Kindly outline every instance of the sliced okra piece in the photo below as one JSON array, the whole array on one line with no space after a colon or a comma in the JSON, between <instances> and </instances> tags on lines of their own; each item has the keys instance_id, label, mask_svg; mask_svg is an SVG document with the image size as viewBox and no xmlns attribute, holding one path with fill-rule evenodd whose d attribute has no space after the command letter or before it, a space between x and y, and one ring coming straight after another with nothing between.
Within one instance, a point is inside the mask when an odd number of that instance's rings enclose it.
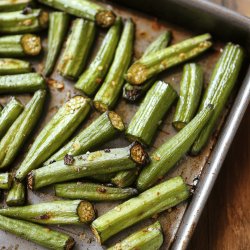
<instances>
[{"instance_id":1,"label":"sliced okra piece","mask_svg":"<svg viewBox=\"0 0 250 250\"><path fill-rule=\"evenodd\" d=\"M22 183L15 180L13 183L11 188L8 193L6 200L6 204L9 206L20 206L24 205L26 198L26 186Z\"/></svg>"},{"instance_id":2,"label":"sliced okra piece","mask_svg":"<svg viewBox=\"0 0 250 250\"><path fill-rule=\"evenodd\" d=\"M11 187L12 181L12 177L10 173L4 173L0 174L0 189L9 190Z\"/></svg>"},{"instance_id":3,"label":"sliced okra piece","mask_svg":"<svg viewBox=\"0 0 250 250\"><path fill-rule=\"evenodd\" d=\"M139 169L137 168L135 169L124 171L122 171L118 173L111 179L111 183L121 188L123 188L127 187L132 186L137 178L139 173Z\"/></svg>"},{"instance_id":4,"label":"sliced okra piece","mask_svg":"<svg viewBox=\"0 0 250 250\"><path fill-rule=\"evenodd\" d=\"M32 71L32 69L31 64L27 61L10 58L1 58L0 61L0 75L6 75L19 74L28 73Z\"/></svg>"}]
</instances>

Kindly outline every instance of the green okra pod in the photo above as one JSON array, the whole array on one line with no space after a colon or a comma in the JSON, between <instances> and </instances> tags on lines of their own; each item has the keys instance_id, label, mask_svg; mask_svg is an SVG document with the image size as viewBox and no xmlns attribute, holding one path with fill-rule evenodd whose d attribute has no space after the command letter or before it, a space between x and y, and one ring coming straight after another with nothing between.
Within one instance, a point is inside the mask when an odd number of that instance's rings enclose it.
<instances>
[{"instance_id":1,"label":"green okra pod","mask_svg":"<svg viewBox=\"0 0 250 250\"><path fill-rule=\"evenodd\" d=\"M47 76L51 74L53 70L57 60L58 56L63 44L64 38L66 34L69 22L69 15L65 13L61 12L52 12L51 14L50 12L49 23L48 46L47 59L46 57L44 72L45 76Z\"/></svg>"},{"instance_id":2,"label":"green okra pod","mask_svg":"<svg viewBox=\"0 0 250 250\"><path fill-rule=\"evenodd\" d=\"M22 74L10 75L0 76L0 94L9 93L7 94L14 93L25 93L34 92L41 89L45 89L46 88L46 84L44 79L40 74L36 73L25 73L27 74Z\"/></svg>"},{"instance_id":3,"label":"green okra pod","mask_svg":"<svg viewBox=\"0 0 250 250\"><path fill-rule=\"evenodd\" d=\"M46 90L38 90L34 95L27 105L25 107L23 112L19 116L9 129L5 135L0 142L0 169L6 168L12 163L33 129L41 115L45 101L46 95Z\"/></svg>"},{"instance_id":4,"label":"green okra pod","mask_svg":"<svg viewBox=\"0 0 250 250\"><path fill-rule=\"evenodd\" d=\"M54 161L61 160L68 154L74 156L78 155L83 154L99 145L103 144L113 138L118 134L124 130L124 125L121 117L116 113L112 111L108 111L100 116L94 121L85 129L81 132L68 143L46 161L45 164L46 165Z\"/></svg>"},{"instance_id":5,"label":"green okra pod","mask_svg":"<svg viewBox=\"0 0 250 250\"><path fill-rule=\"evenodd\" d=\"M40 9L30 9L28 13L24 13L23 11L8 12L4 12L0 13L0 33L11 34L18 34L25 33L36 32L40 31L44 29L48 26L48 14L47 12Z\"/></svg>"},{"instance_id":6,"label":"green okra pod","mask_svg":"<svg viewBox=\"0 0 250 250\"><path fill-rule=\"evenodd\" d=\"M0 215L0 229L7 232L11 233L25 239L38 244L49 249L56 250L63 250L68 249L68 250L72 249L75 243L74 239L70 236L60 232L50 229L44 227L36 224L25 221L13 219Z\"/></svg>"},{"instance_id":7,"label":"green okra pod","mask_svg":"<svg viewBox=\"0 0 250 250\"><path fill-rule=\"evenodd\" d=\"M134 24L130 18L125 23L123 31L115 53L114 59L107 75L101 87L95 96L94 101L94 105L97 110L101 112L105 112L105 111L113 109L119 97L124 81L124 75L128 68L131 61L133 51L134 35L134 28L135 30Z\"/></svg>"},{"instance_id":8,"label":"green okra pod","mask_svg":"<svg viewBox=\"0 0 250 250\"><path fill-rule=\"evenodd\" d=\"M152 87L144 99L138 110L132 119L126 131L126 135L129 140L136 140L146 145L150 145L158 127L162 120L165 115L178 96L175 90L168 84L162 81L157 81Z\"/></svg>"},{"instance_id":9,"label":"green okra pod","mask_svg":"<svg viewBox=\"0 0 250 250\"><path fill-rule=\"evenodd\" d=\"M139 169L135 168L135 169L124 171L122 171L118 173L111 179L111 183L121 188L129 187L129 186L133 185L138 176L139 172Z\"/></svg>"},{"instance_id":10,"label":"green okra pod","mask_svg":"<svg viewBox=\"0 0 250 250\"><path fill-rule=\"evenodd\" d=\"M15 59L9 58L0 58L0 75L8 75L17 74L28 73L32 71L31 64L27 61Z\"/></svg>"},{"instance_id":11,"label":"green okra pod","mask_svg":"<svg viewBox=\"0 0 250 250\"><path fill-rule=\"evenodd\" d=\"M148 90L153 84L156 80L156 77L153 77L141 85L133 85L129 83L126 83L123 88L123 98L130 102L134 102L140 99ZM148 55L166 47L169 43L171 39L171 32L167 31L166 31L156 38L156 40L151 43L146 49L142 57L142 58Z\"/></svg>"},{"instance_id":12,"label":"green okra pod","mask_svg":"<svg viewBox=\"0 0 250 250\"><path fill-rule=\"evenodd\" d=\"M0 189L9 190L11 188L12 178L11 174L9 173L2 173L4 174L0 174Z\"/></svg>"},{"instance_id":13,"label":"green okra pod","mask_svg":"<svg viewBox=\"0 0 250 250\"><path fill-rule=\"evenodd\" d=\"M32 6L34 2L33 0L2 0L0 2L0 12L8 12L12 11L23 10L28 6Z\"/></svg>"},{"instance_id":14,"label":"green okra pod","mask_svg":"<svg viewBox=\"0 0 250 250\"><path fill-rule=\"evenodd\" d=\"M178 130L182 129L186 124L188 124L195 115L199 104L202 90L203 86L203 73L202 68L198 65L194 63L185 64L182 77L180 84L180 95L175 113L173 121L173 126Z\"/></svg>"},{"instance_id":15,"label":"green okra pod","mask_svg":"<svg viewBox=\"0 0 250 250\"><path fill-rule=\"evenodd\" d=\"M114 57L115 51L120 37L121 29L122 21L121 23L121 18L117 18L115 23L109 30L105 36L99 49L94 59L89 66L88 69L83 72L76 84L74 87L84 92L86 95L91 96L94 94L101 85Z\"/></svg>"},{"instance_id":16,"label":"green okra pod","mask_svg":"<svg viewBox=\"0 0 250 250\"><path fill-rule=\"evenodd\" d=\"M77 179L94 175L105 174L113 173L121 171L135 168L138 164L142 165L146 164L148 160L148 156L139 143L134 143L129 146L124 148L97 151L92 153L89 153L75 157L67 155L65 156L64 161L58 161L47 166L32 171L29 175L28 180L28 184L29 188L35 190L48 185L64 181Z\"/></svg>"},{"instance_id":17,"label":"green okra pod","mask_svg":"<svg viewBox=\"0 0 250 250\"><path fill-rule=\"evenodd\" d=\"M20 206L24 205L26 198L26 188L24 184L24 183L19 182L14 180L11 188L8 193L6 200L6 204L9 206Z\"/></svg>"},{"instance_id":18,"label":"green okra pod","mask_svg":"<svg viewBox=\"0 0 250 250\"><path fill-rule=\"evenodd\" d=\"M129 69L126 75L126 80L130 83L136 85L142 84L147 80L165 70L171 67L179 64L199 55L205 51L213 45L209 40L212 36L209 34L205 34L191 38L169 47L155 52L148 55L135 62Z\"/></svg>"},{"instance_id":19,"label":"green okra pod","mask_svg":"<svg viewBox=\"0 0 250 250\"><path fill-rule=\"evenodd\" d=\"M207 143L214 130L220 116L237 81L238 76L243 62L244 56L243 49L239 45L235 45L229 42L224 49L223 52L214 69L208 86L202 99L202 101L199 109L202 109L209 103L213 104L215 109L213 115L210 120L204 128L192 147L191 152L193 155L197 155L204 147Z\"/></svg>"},{"instance_id":20,"label":"green okra pod","mask_svg":"<svg viewBox=\"0 0 250 250\"><path fill-rule=\"evenodd\" d=\"M76 16L93 21L94 21L100 26L105 28L111 26L115 21L116 16L115 15L111 10L106 9L103 7L91 1L83 0L70 0L72 1L64 0L38 0L42 3L48 5L52 7L66 12L72 15Z\"/></svg>"},{"instance_id":21,"label":"green okra pod","mask_svg":"<svg viewBox=\"0 0 250 250\"><path fill-rule=\"evenodd\" d=\"M189 197L189 190L187 185L186 185L181 177L175 177L156 186L142 193L138 196L127 201L117 206L111 210L96 219L92 223L91 227L98 241L101 243L105 242L110 237L142 220L150 217L174 206L185 200Z\"/></svg>"},{"instance_id":22,"label":"green okra pod","mask_svg":"<svg viewBox=\"0 0 250 250\"><path fill-rule=\"evenodd\" d=\"M128 188L124 189L120 188L108 187L103 185L91 183L82 183L78 182L76 183L71 183L59 184L55 185L55 192L56 196L65 198L70 199L82 199L92 201L112 201L121 200L129 198L138 194L137 190L133 188Z\"/></svg>"},{"instance_id":23,"label":"green okra pod","mask_svg":"<svg viewBox=\"0 0 250 250\"><path fill-rule=\"evenodd\" d=\"M144 250L159 250L163 242L163 235L161 226L158 220L155 223L148 226L134 233L118 243L111 247L106 250L118 250L116 249L123 250L133 250L137 249Z\"/></svg>"},{"instance_id":24,"label":"green okra pod","mask_svg":"<svg viewBox=\"0 0 250 250\"><path fill-rule=\"evenodd\" d=\"M67 201L61 200L63 201L55 201L25 206L19 207L11 207L0 209L0 214L4 216L25 220L41 224L58 224L62 225L71 224L91 223L95 218L95 210L93 206L90 202L81 200Z\"/></svg>"},{"instance_id":25,"label":"green okra pod","mask_svg":"<svg viewBox=\"0 0 250 250\"><path fill-rule=\"evenodd\" d=\"M13 97L12 97L0 114L0 139L2 139L2 138L17 118L20 115L24 108L20 101Z\"/></svg>"},{"instance_id":26,"label":"green okra pod","mask_svg":"<svg viewBox=\"0 0 250 250\"><path fill-rule=\"evenodd\" d=\"M15 177L20 181L24 179L30 171L37 168L62 146L65 141L69 138L79 125L87 116L90 110L90 100L81 96L75 96L65 103L58 111L37 137L20 166L18 168Z\"/></svg>"},{"instance_id":27,"label":"green okra pod","mask_svg":"<svg viewBox=\"0 0 250 250\"><path fill-rule=\"evenodd\" d=\"M94 175L87 177L90 179L97 182L102 183L110 183L112 178L117 174L115 173L109 173L111 174L99 175Z\"/></svg>"},{"instance_id":28,"label":"green okra pod","mask_svg":"<svg viewBox=\"0 0 250 250\"><path fill-rule=\"evenodd\" d=\"M0 37L0 56L3 57L15 57L34 56L39 55L42 49L42 46L40 37L33 34L24 34L22 35L14 35L4 36Z\"/></svg>"},{"instance_id":29,"label":"green okra pod","mask_svg":"<svg viewBox=\"0 0 250 250\"><path fill-rule=\"evenodd\" d=\"M82 72L84 68L93 43L96 31L96 27L93 22L84 20L84 19L79 18L75 20L74 19L71 31L66 43L66 47L62 56L61 62L58 67L58 70L62 76L72 79L77 79Z\"/></svg>"},{"instance_id":30,"label":"green okra pod","mask_svg":"<svg viewBox=\"0 0 250 250\"><path fill-rule=\"evenodd\" d=\"M182 158L184 154L188 152L193 143L201 131L212 116L213 112L213 105L209 104L207 107L200 111L190 123L183 128L183 129L153 152L151 156L151 161L149 165L144 168L141 172L137 181L137 188L140 190L145 190L156 183L160 179Z\"/></svg>"}]
</instances>

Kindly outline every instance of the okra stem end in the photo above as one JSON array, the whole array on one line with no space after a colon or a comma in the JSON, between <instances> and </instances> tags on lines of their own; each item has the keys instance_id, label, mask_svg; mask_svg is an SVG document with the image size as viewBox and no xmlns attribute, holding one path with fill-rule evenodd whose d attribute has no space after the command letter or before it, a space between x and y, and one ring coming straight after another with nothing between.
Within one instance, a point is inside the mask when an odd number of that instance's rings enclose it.
<instances>
[{"instance_id":1,"label":"okra stem end","mask_svg":"<svg viewBox=\"0 0 250 250\"><path fill-rule=\"evenodd\" d=\"M90 202L86 201L81 201L77 209L77 212L80 219L80 222L84 223L88 223L93 221L95 218L95 210L93 206Z\"/></svg>"},{"instance_id":2,"label":"okra stem end","mask_svg":"<svg viewBox=\"0 0 250 250\"><path fill-rule=\"evenodd\" d=\"M96 23L100 26L104 28L107 28L114 24L114 23L116 19L116 15L110 10L105 10L98 12L96 15Z\"/></svg>"},{"instance_id":3,"label":"okra stem end","mask_svg":"<svg viewBox=\"0 0 250 250\"><path fill-rule=\"evenodd\" d=\"M108 116L112 124L116 129L120 131L124 131L125 127L121 117L116 113L112 111L109 111L108 114Z\"/></svg>"},{"instance_id":4,"label":"okra stem end","mask_svg":"<svg viewBox=\"0 0 250 250\"><path fill-rule=\"evenodd\" d=\"M146 165L149 161L149 157L147 152L143 149L142 145L138 142L134 142L131 146L130 153L131 157L137 164L142 165Z\"/></svg>"},{"instance_id":5,"label":"okra stem end","mask_svg":"<svg viewBox=\"0 0 250 250\"><path fill-rule=\"evenodd\" d=\"M26 34L25 36L24 34L21 40L21 43L24 51L26 55L36 56L37 55L41 52L42 48L41 41L40 37L39 37L35 35L30 34Z\"/></svg>"},{"instance_id":6,"label":"okra stem end","mask_svg":"<svg viewBox=\"0 0 250 250\"><path fill-rule=\"evenodd\" d=\"M40 15L39 16L39 22L41 27L43 28L47 28L49 20L49 13L46 11L41 11Z\"/></svg>"}]
</instances>

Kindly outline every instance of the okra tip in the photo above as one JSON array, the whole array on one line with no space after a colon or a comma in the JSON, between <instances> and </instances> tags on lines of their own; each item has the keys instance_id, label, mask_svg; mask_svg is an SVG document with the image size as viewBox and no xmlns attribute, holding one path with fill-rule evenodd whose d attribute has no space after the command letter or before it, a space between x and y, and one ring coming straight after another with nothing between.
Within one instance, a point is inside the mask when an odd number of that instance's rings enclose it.
<instances>
[{"instance_id":1,"label":"okra tip","mask_svg":"<svg viewBox=\"0 0 250 250\"><path fill-rule=\"evenodd\" d=\"M114 24L115 20L116 20L116 16L113 11L109 10L101 10L103 11L99 11L96 15L96 23L100 26L104 28L107 28Z\"/></svg>"},{"instance_id":2,"label":"okra tip","mask_svg":"<svg viewBox=\"0 0 250 250\"><path fill-rule=\"evenodd\" d=\"M88 223L92 222L95 218L96 217L95 213L95 209L93 205L90 202L86 201L81 201L78 207L77 211L80 221L80 222L84 223Z\"/></svg>"},{"instance_id":3,"label":"okra tip","mask_svg":"<svg viewBox=\"0 0 250 250\"><path fill-rule=\"evenodd\" d=\"M120 131L124 131L125 127L125 126L121 117L122 116L120 116L116 113L112 111L108 111L108 116L110 121L115 128Z\"/></svg>"},{"instance_id":4,"label":"okra tip","mask_svg":"<svg viewBox=\"0 0 250 250\"><path fill-rule=\"evenodd\" d=\"M148 154L144 149L140 143L136 141L137 142L133 142L130 149L130 155L133 160L134 161L138 164L141 165L145 165L150 162L149 161L150 159Z\"/></svg>"},{"instance_id":5,"label":"okra tip","mask_svg":"<svg viewBox=\"0 0 250 250\"><path fill-rule=\"evenodd\" d=\"M41 41L40 37L37 36L32 34L27 34L22 36L21 43L24 51L26 55L30 55L33 56L37 55L41 52L42 48Z\"/></svg>"}]
</instances>

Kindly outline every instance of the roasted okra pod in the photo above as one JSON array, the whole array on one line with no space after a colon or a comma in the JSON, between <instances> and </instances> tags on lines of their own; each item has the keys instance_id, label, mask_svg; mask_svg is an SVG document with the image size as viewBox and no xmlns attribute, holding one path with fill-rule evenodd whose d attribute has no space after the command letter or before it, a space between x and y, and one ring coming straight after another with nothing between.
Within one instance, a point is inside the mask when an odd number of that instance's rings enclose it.
<instances>
[{"instance_id":1,"label":"roasted okra pod","mask_svg":"<svg viewBox=\"0 0 250 250\"><path fill-rule=\"evenodd\" d=\"M31 65L29 62L22 60L15 59L9 58L1 58L0 61L0 75L8 75L17 74L28 73L32 71Z\"/></svg>"},{"instance_id":2,"label":"roasted okra pod","mask_svg":"<svg viewBox=\"0 0 250 250\"><path fill-rule=\"evenodd\" d=\"M98 241L101 243L105 242L110 237L142 220L150 217L174 206L185 200L189 197L189 190L187 185L186 185L181 177L175 177L156 186L142 193L138 196L127 201L117 206L113 209L104 214L93 221L91 226L94 233Z\"/></svg>"},{"instance_id":3,"label":"roasted okra pod","mask_svg":"<svg viewBox=\"0 0 250 250\"><path fill-rule=\"evenodd\" d=\"M129 139L133 141L135 140L140 142L146 145L150 145L158 127L162 120L165 115L178 96L175 90L168 84L162 81L157 81L152 87L144 99L138 110L132 119L126 131L126 135Z\"/></svg>"},{"instance_id":4,"label":"roasted okra pod","mask_svg":"<svg viewBox=\"0 0 250 250\"><path fill-rule=\"evenodd\" d=\"M202 90L203 86L203 72L200 66L194 63L189 64L185 64L183 72L182 79L180 83L180 95L175 113L173 121L173 126L178 130L182 129L186 124L188 124L195 115L199 104Z\"/></svg>"},{"instance_id":5,"label":"roasted okra pod","mask_svg":"<svg viewBox=\"0 0 250 250\"><path fill-rule=\"evenodd\" d=\"M25 9L25 7L30 6L32 6L34 2L34 0L5 0L1 0L0 3L0 12L5 12L21 10Z\"/></svg>"},{"instance_id":6,"label":"roasted okra pod","mask_svg":"<svg viewBox=\"0 0 250 250\"><path fill-rule=\"evenodd\" d=\"M50 121L43 129L37 137L35 141L28 152L24 160L18 168L15 177L20 181L24 179L30 171L38 167L63 145L63 144L72 134L80 124L84 120L88 114L90 110L90 100L85 98L82 96L75 96L63 105L53 117Z\"/></svg>"},{"instance_id":7,"label":"roasted okra pod","mask_svg":"<svg viewBox=\"0 0 250 250\"><path fill-rule=\"evenodd\" d=\"M48 22L49 18L47 12L40 9L32 9L27 13L22 12L24 11L6 12L0 13L0 33L11 34L15 34L28 33L40 31L48 26Z\"/></svg>"},{"instance_id":8,"label":"roasted okra pod","mask_svg":"<svg viewBox=\"0 0 250 250\"><path fill-rule=\"evenodd\" d=\"M74 20L71 31L66 43L66 47L63 54L59 65L58 70L62 76L72 79L77 79L83 71L85 65L93 43L96 31L95 25L93 22L84 20L84 19L79 18Z\"/></svg>"},{"instance_id":9,"label":"roasted okra pod","mask_svg":"<svg viewBox=\"0 0 250 250\"><path fill-rule=\"evenodd\" d=\"M66 12L72 15L84 18L89 20L94 21L100 26L105 28L111 26L115 21L116 16L115 15L111 10L106 9L103 7L91 1L81 0L70 0L72 1L66 0L38 0L42 3L48 5L52 7Z\"/></svg>"},{"instance_id":10,"label":"roasted okra pod","mask_svg":"<svg viewBox=\"0 0 250 250\"><path fill-rule=\"evenodd\" d=\"M46 165L53 161L62 160L67 154L75 156L86 153L88 151L110 140L120 133L120 132L124 131L124 125L122 120L120 116L116 113L112 111L108 111L100 116L81 132L68 143L46 161L45 164Z\"/></svg>"},{"instance_id":11,"label":"roasted okra pod","mask_svg":"<svg viewBox=\"0 0 250 250\"><path fill-rule=\"evenodd\" d=\"M139 143L134 143L127 147L114 149L97 151L92 153L89 153L75 157L68 155L65 156L64 160L55 162L47 166L32 171L29 175L28 180L28 184L29 188L35 190L48 185L64 181L77 179L94 175L103 174L107 174L135 168L138 164L143 166L148 160L148 156Z\"/></svg>"},{"instance_id":12,"label":"roasted okra pod","mask_svg":"<svg viewBox=\"0 0 250 250\"><path fill-rule=\"evenodd\" d=\"M20 101L13 97L7 104L0 114L0 139L2 139L2 138L14 122L21 113L22 112L24 107L23 106L20 102Z\"/></svg>"},{"instance_id":13,"label":"roasted okra pod","mask_svg":"<svg viewBox=\"0 0 250 250\"><path fill-rule=\"evenodd\" d=\"M0 189L9 190L11 188L12 178L11 174L9 173L2 173L4 174L0 174Z\"/></svg>"},{"instance_id":14,"label":"roasted okra pod","mask_svg":"<svg viewBox=\"0 0 250 250\"><path fill-rule=\"evenodd\" d=\"M44 72L45 76L47 76L51 74L53 70L55 65L64 40L65 35L67 31L69 20L69 15L65 13L61 12L52 12L51 14L50 12L49 23L48 46L48 50L47 57L46 59Z\"/></svg>"},{"instance_id":15,"label":"roasted okra pod","mask_svg":"<svg viewBox=\"0 0 250 250\"><path fill-rule=\"evenodd\" d=\"M213 105L209 104L208 106L199 112L191 122L187 125L179 132L169 140L156 149L151 156L151 161L149 165L144 168L141 172L137 181L137 188L140 190L145 190L156 183L160 179L179 161L184 154L188 152L193 143L201 131L212 116L213 112Z\"/></svg>"},{"instance_id":16,"label":"roasted okra pod","mask_svg":"<svg viewBox=\"0 0 250 250\"><path fill-rule=\"evenodd\" d=\"M199 55L211 47L212 43L208 40L212 38L210 34L204 34L202 35L188 39L177 44L171 46L167 48L159 50L144 57L134 63L129 69L126 75L126 80L130 83L136 85L142 84L147 80L165 70L171 67L186 61L190 59Z\"/></svg>"},{"instance_id":17,"label":"roasted okra pod","mask_svg":"<svg viewBox=\"0 0 250 250\"><path fill-rule=\"evenodd\" d=\"M137 178L139 173L139 169L135 168L137 169L128 170L126 171L122 171L118 173L111 179L111 183L121 188L128 187L134 184L134 183Z\"/></svg>"},{"instance_id":18,"label":"roasted okra pod","mask_svg":"<svg viewBox=\"0 0 250 250\"><path fill-rule=\"evenodd\" d=\"M68 250L72 249L75 243L74 239L68 235L65 234L51 229L46 228L36 224L25 221L13 219L0 215L0 229L30 241L38 244L49 249L56 250L63 250L67 249Z\"/></svg>"},{"instance_id":19,"label":"roasted okra pod","mask_svg":"<svg viewBox=\"0 0 250 250\"><path fill-rule=\"evenodd\" d=\"M243 62L244 54L243 49L239 45L235 45L229 42L224 49L222 54L214 69L211 77L210 82L206 90L199 109L201 110L209 103L213 104L215 109L213 115L207 124L204 128L192 147L191 154L197 155L203 148L207 143L212 133L213 133L218 120L223 110L234 87L237 81L238 76Z\"/></svg>"},{"instance_id":20,"label":"roasted okra pod","mask_svg":"<svg viewBox=\"0 0 250 250\"><path fill-rule=\"evenodd\" d=\"M97 93L94 99L94 105L97 110L101 112L105 112L105 111L113 109L120 95L121 90L124 82L124 75L128 68L131 61L133 51L134 33L134 24L131 19L128 19L125 24L115 55L114 59L107 75L101 87Z\"/></svg>"},{"instance_id":21,"label":"roasted okra pod","mask_svg":"<svg viewBox=\"0 0 250 250\"><path fill-rule=\"evenodd\" d=\"M23 112L19 116L9 129L5 135L0 142L0 169L6 168L12 163L25 142L32 131L37 122L40 117L44 104L46 96L46 90L38 90L34 95L27 105L25 107Z\"/></svg>"},{"instance_id":22,"label":"roasted okra pod","mask_svg":"<svg viewBox=\"0 0 250 250\"><path fill-rule=\"evenodd\" d=\"M90 96L94 95L97 90L101 85L111 64L114 57L115 52L120 36L122 22L120 18L117 18L115 24L110 28L105 37L98 51L96 56L87 69L83 73L80 77L75 86L78 89L82 91L87 95Z\"/></svg>"},{"instance_id":23,"label":"roasted okra pod","mask_svg":"<svg viewBox=\"0 0 250 250\"><path fill-rule=\"evenodd\" d=\"M6 204L9 206L20 206L24 205L26 198L26 186L22 183L17 181L13 181L12 187L11 188L8 193L6 200Z\"/></svg>"}]
</instances>

